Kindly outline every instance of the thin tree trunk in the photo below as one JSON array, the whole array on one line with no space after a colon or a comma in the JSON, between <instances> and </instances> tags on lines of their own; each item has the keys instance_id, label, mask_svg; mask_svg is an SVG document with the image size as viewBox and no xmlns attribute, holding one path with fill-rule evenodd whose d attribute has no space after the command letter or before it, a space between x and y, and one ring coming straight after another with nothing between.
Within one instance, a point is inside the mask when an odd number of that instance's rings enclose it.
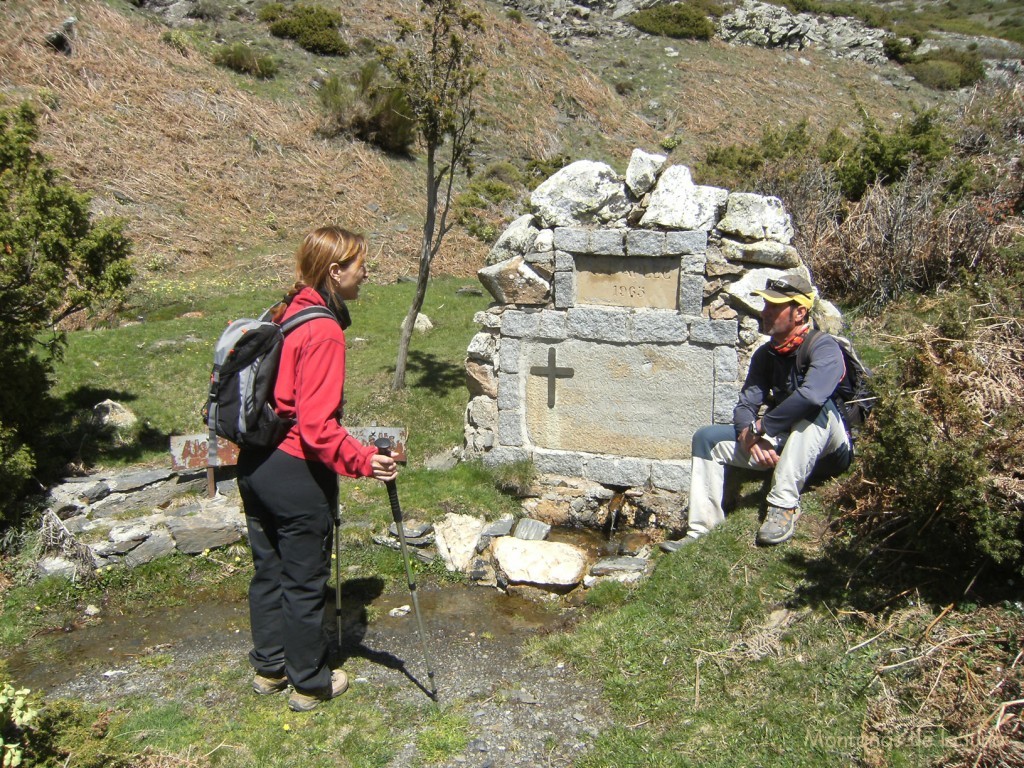
<instances>
[{"instance_id":1,"label":"thin tree trunk","mask_svg":"<svg viewBox=\"0 0 1024 768\"><path fill-rule=\"evenodd\" d=\"M427 147L427 200L420 257L416 292L411 306L402 325L399 344L395 375L392 386L393 390L404 389L409 349L416 319L424 303L428 284L433 253L432 249L436 218L436 209L439 180L435 178L435 148Z\"/></svg>"}]
</instances>

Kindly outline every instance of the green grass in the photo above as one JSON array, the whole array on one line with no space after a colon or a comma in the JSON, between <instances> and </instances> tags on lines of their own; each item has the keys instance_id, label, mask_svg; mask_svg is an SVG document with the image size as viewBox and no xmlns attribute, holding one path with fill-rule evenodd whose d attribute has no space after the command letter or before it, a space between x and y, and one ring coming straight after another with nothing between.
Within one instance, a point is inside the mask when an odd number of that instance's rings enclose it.
<instances>
[{"instance_id":1,"label":"green grass","mask_svg":"<svg viewBox=\"0 0 1024 768\"><path fill-rule=\"evenodd\" d=\"M141 319L118 327L69 333L65 358L56 371L54 392L69 413L64 449L70 453L80 449L87 459L104 464L165 462L169 436L204 431L200 410L205 400L214 345L220 332L233 319L256 316L280 298L284 290L253 289L252 293L216 294L217 281L208 286L190 284L168 285L131 309ZM421 464L425 457L462 444L461 412L468 398L464 375L464 351L479 328L471 321L475 312L488 306L486 297L456 294L460 287L474 285L476 281L444 278L432 281L423 310L435 325L431 332L413 336L407 371L407 389L396 393L390 389L398 346L399 326L411 302L415 285L364 286L360 299L351 305L353 324L346 334L348 345L345 423L355 426L401 426L409 431L407 452L413 465ZM135 413L142 425L140 445L116 449L89 442L91 435L74 430L74 418L107 397L123 403Z\"/></svg>"},{"instance_id":2,"label":"green grass","mask_svg":"<svg viewBox=\"0 0 1024 768\"><path fill-rule=\"evenodd\" d=\"M736 512L700 544L660 558L652 577L637 589L603 595L609 605L572 632L536 641L533 653L566 661L584 673L598 677L619 725L601 735L579 768L632 766L815 767L830 763L852 764L863 758L861 734L868 706L880 693L874 667L887 649L879 643L849 654L859 632L850 620L836 617L841 607L800 599L809 577L804 556L816 548L806 522L800 526L794 548L755 548L752 535L757 525L756 509L747 507ZM887 751L895 766L897 754L909 750L913 765L935 753L936 738L906 747L895 744ZM780 630L771 628L783 616L789 617ZM812 508L812 519L822 513Z\"/></svg>"}]
</instances>

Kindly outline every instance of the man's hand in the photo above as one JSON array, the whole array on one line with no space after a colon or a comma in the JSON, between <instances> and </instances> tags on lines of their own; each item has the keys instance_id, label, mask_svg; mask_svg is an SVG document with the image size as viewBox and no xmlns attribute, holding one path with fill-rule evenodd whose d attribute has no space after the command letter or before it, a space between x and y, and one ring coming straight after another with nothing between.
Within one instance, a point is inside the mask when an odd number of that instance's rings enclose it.
<instances>
[{"instance_id":1,"label":"man's hand","mask_svg":"<svg viewBox=\"0 0 1024 768\"><path fill-rule=\"evenodd\" d=\"M779 457L773 446L766 440L754 432L748 427L743 430L737 439L741 448L752 457L757 465L767 468L774 468L778 463Z\"/></svg>"},{"instance_id":2,"label":"man's hand","mask_svg":"<svg viewBox=\"0 0 1024 768\"><path fill-rule=\"evenodd\" d=\"M770 468L775 467L778 463L779 457L774 448L764 438L757 438L749 450L751 456L759 466Z\"/></svg>"}]
</instances>

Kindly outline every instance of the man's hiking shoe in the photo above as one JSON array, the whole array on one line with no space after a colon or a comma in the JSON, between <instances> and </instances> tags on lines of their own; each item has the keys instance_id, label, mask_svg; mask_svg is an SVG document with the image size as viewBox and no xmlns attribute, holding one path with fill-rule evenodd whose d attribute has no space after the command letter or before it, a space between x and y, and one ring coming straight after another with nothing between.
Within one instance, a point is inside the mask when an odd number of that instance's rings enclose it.
<instances>
[{"instance_id":1,"label":"man's hiking shoe","mask_svg":"<svg viewBox=\"0 0 1024 768\"><path fill-rule=\"evenodd\" d=\"M252 685L254 692L260 695L267 695L276 693L285 690L289 684L287 678L283 675L279 677L269 677L258 674L255 674Z\"/></svg>"},{"instance_id":2,"label":"man's hiking shoe","mask_svg":"<svg viewBox=\"0 0 1024 768\"><path fill-rule=\"evenodd\" d=\"M667 553L673 553L687 545L698 540L701 536L687 534L687 535L677 540L667 540L660 543L659 546L661 550Z\"/></svg>"},{"instance_id":3,"label":"man's hiking shoe","mask_svg":"<svg viewBox=\"0 0 1024 768\"><path fill-rule=\"evenodd\" d=\"M795 525L801 514L800 508L785 509L772 505L768 505L766 517L757 533L756 540L759 544L773 545L782 543L788 540L794 535Z\"/></svg>"},{"instance_id":4,"label":"man's hiking shoe","mask_svg":"<svg viewBox=\"0 0 1024 768\"><path fill-rule=\"evenodd\" d=\"M312 710L322 702L327 701L343 694L349 687L348 675L342 670L338 669L332 672L332 686L330 691L314 694L305 694L295 690L289 698L288 706L292 711L301 712Z\"/></svg>"}]
</instances>

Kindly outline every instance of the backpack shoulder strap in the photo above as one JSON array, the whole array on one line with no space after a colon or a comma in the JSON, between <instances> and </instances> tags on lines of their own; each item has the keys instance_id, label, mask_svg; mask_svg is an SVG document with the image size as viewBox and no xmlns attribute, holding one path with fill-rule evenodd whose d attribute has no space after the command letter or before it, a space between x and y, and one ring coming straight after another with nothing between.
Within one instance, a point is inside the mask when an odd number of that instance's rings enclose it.
<instances>
[{"instance_id":1,"label":"backpack shoulder strap","mask_svg":"<svg viewBox=\"0 0 1024 768\"><path fill-rule=\"evenodd\" d=\"M297 312L281 325L282 333L287 334L299 326L308 321L317 318L328 318L337 321L335 314L328 307L316 306L311 306Z\"/></svg>"}]
</instances>

